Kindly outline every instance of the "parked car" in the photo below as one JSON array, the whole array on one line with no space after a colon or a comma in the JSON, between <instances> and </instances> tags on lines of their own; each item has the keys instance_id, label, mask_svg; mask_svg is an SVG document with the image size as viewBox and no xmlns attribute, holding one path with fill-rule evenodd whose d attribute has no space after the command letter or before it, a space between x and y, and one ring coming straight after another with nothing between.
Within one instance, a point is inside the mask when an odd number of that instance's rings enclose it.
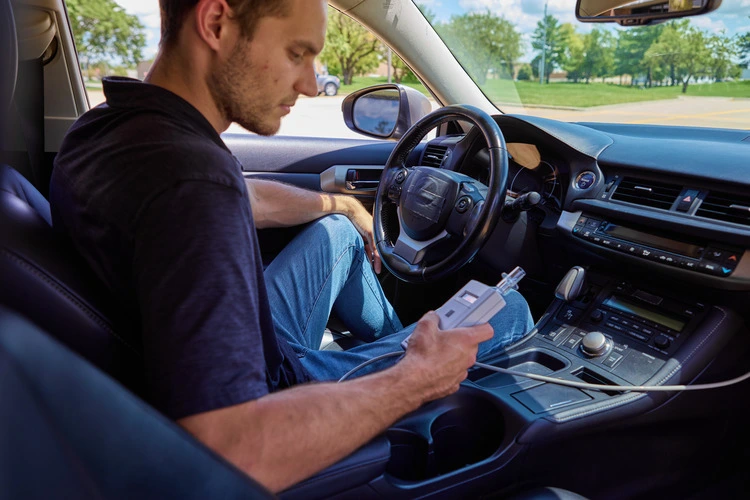
<instances>
[{"instance_id":1,"label":"parked car","mask_svg":"<svg viewBox=\"0 0 750 500\"><path fill-rule=\"evenodd\" d=\"M246 172L319 190L351 194L374 208L380 252L388 269L383 285L405 323L440 305L471 279L493 284L518 264L527 272L519 286L538 321L532 333L487 364L517 372L500 374L486 367L473 368L457 393L427 405L392 425L384 434L338 464L281 494L281 498L503 498L537 486L559 486L592 498L737 498L747 496L750 430L747 424L748 382L706 390L642 392L629 386L688 387L740 377L748 370L750 304L750 135L746 100L727 101L719 116L730 116L725 129L700 126L714 111L708 106L691 126L573 122L500 111L457 59L460 47L444 42L413 0L330 0L331 5L360 21L397 52L440 104L430 116L419 95L395 84L359 91L344 101L344 118L364 139L294 138L225 134L223 138ZM260 498L267 493L140 400L137 383L123 377L140 355L118 341L117 330L127 323L81 263L52 236L43 212L45 200L3 183L0 187L0 488L9 498L84 497ZM16 87L16 99L33 96L21 119L10 113L5 161L21 173L14 185L32 184L45 196L55 155L66 131L89 106L62 0L24 0L27 16L15 15L24 67ZM433 220L428 237L403 231L421 213L421 220ZM279 249L289 234L279 231L261 235L265 249ZM574 387L525 378L523 373L604 387ZM640 18L626 18L624 24L643 25ZM433 194L440 182L453 188ZM435 138L419 140L436 126ZM429 205L440 213L419 212ZM405 203L415 192L420 202Z\"/></svg>"},{"instance_id":2,"label":"parked car","mask_svg":"<svg viewBox=\"0 0 750 500\"><path fill-rule=\"evenodd\" d=\"M318 90L318 94L324 94L327 96L336 96L340 87L340 79L333 75L324 75L316 73L317 86Z\"/></svg>"}]
</instances>

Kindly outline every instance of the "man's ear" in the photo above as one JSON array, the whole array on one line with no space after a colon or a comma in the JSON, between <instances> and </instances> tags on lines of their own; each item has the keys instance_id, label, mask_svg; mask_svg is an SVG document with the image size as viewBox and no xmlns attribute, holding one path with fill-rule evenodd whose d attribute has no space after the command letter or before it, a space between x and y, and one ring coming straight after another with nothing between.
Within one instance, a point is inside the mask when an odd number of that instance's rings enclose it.
<instances>
[{"instance_id":1,"label":"man's ear","mask_svg":"<svg viewBox=\"0 0 750 500\"><path fill-rule=\"evenodd\" d=\"M222 43L228 35L228 31L232 21L230 17L231 10L225 0L200 0L196 6L195 15L195 27L198 35L213 51L220 51Z\"/></svg>"}]
</instances>

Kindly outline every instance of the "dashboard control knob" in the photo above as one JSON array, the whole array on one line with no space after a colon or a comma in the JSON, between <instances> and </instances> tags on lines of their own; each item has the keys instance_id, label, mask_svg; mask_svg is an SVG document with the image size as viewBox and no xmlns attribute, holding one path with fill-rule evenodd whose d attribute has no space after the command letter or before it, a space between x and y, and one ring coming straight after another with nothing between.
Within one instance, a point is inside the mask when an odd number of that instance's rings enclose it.
<instances>
[{"instance_id":1,"label":"dashboard control knob","mask_svg":"<svg viewBox=\"0 0 750 500\"><path fill-rule=\"evenodd\" d=\"M599 323L603 320L604 316L603 312L601 310L597 309L598 310L593 311L590 316L590 320L595 323Z\"/></svg>"},{"instance_id":2,"label":"dashboard control knob","mask_svg":"<svg viewBox=\"0 0 750 500\"><path fill-rule=\"evenodd\" d=\"M665 349L669 347L671 343L670 339L666 335L660 334L661 335L657 335L654 339L654 343L656 347L661 349Z\"/></svg>"},{"instance_id":3,"label":"dashboard control knob","mask_svg":"<svg viewBox=\"0 0 750 500\"><path fill-rule=\"evenodd\" d=\"M594 331L586 334L581 343L581 349L585 355L594 357L601 356L607 352L611 346L611 345L607 338L600 332Z\"/></svg>"}]
</instances>

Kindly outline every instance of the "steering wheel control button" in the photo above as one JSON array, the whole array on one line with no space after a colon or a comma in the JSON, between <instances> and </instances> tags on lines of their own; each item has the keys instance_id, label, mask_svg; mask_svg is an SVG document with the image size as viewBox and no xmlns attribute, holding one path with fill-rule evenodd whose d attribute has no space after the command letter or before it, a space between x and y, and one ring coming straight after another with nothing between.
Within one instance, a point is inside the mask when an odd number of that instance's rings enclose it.
<instances>
[{"instance_id":1,"label":"steering wheel control button","mask_svg":"<svg viewBox=\"0 0 750 500\"><path fill-rule=\"evenodd\" d=\"M391 185L388 190L388 197L393 201L398 201L399 198L401 194L402 190L401 186L395 185Z\"/></svg>"},{"instance_id":2,"label":"steering wheel control button","mask_svg":"<svg viewBox=\"0 0 750 500\"><path fill-rule=\"evenodd\" d=\"M581 341L581 350L586 356L597 357L604 355L611 347L611 342L600 332L594 331L586 334Z\"/></svg>"},{"instance_id":3,"label":"steering wheel control button","mask_svg":"<svg viewBox=\"0 0 750 500\"><path fill-rule=\"evenodd\" d=\"M464 196L460 198L456 204L456 211L463 214L464 213L471 208L472 202L471 198L467 196Z\"/></svg>"},{"instance_id":4,"label":"steering wheel control button","mask_svg":"<svg viewBox=\"0 0 750 500\"><path fill-rule=\"evenodd\" d=\"M589 188L594 185L597 179L596 174L590 171L585 171L580 174L576 177L575 184L576 187L581 190L585 190Z\"/></svg>"},{"instance_id":5,"label":"steering wheel control button","mask_svg":"<svg viewBox=\"0 0 750 500\"><path fill-rule=\"evenodd\" d=\"M400 171L396 174L395 178L395 182L398 184L402 184L405 180L406 178L406 174L404 171Z\"/></svg>"}]
</instances>

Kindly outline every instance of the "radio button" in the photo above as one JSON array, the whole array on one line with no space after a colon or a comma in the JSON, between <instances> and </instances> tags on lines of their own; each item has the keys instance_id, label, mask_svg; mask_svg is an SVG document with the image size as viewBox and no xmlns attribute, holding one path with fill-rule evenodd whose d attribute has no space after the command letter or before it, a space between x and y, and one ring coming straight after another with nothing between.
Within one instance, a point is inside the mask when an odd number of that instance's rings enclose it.
<instances>
[{"instance_id":1,"label":"radio button","mask_svg":"<svg viewBox=\"0 0 750 500\"><path fill-rule=\"evenodd\" d=\"M694 260L685 259L683 263L682 262L682 267L686 268L687 269L696 270L698 267L699 262Z\"/></svg>"},{"instance_id":2,"label":"radio button","mask_svg":"<svg viewBox=\"0 0 750 500\"><path fill-rule=\"evenodd\" d=\"M671 343L671 340L666 335L660 334L654 340L654 345L660 349L665 349L669 347Z\"/></svg>"},{"instance_id":3,"label":"radio button","mask_svg":"<svg viewBox=\"0 0 750 500\"><path fill-rule=\"evenodd\" d=\"M718 263L722 263L727 257L730 252L723 250L715 248L708 248L705 252L703 258Z\"/></svg>"},{"instance_id":4,"label":"radio button","mask_svg":"<svg viewBox=\"0 0 750 500\"><path fill-rule=\"evenodd\" d=\"M718 275L722 275L720 265L713 262L705 261L700 261L698 264L698 269L707 274Z\"/></svg>"},{"instance_id":5,"label":"radio button","mask_svg":"<svg viewBox=\"0 0 750 500\"><path fill-rule=\"evenodd\" d=\"M584 223L585 226L590 229L595 230L600 226L601 222L600 220L588 218Z\"/></svg>"},{"instance_id":6,"label":"radio button","mask_svg":"<svg viewBox=\"0 0 750 500\"><path fill-rule=\"evenodd\" d=\"M627 245L626 243L624 250L628 253L637 255L641 253L643 249L640 246L636 245Z\"/></svg>"},{"instance_id":7,"label":"radio button","mask_svg":"<svg viewBox=\"0 0 750 500\"><path fill-rule=\"evenodd\" d=\"M633 331L626 331L627 334L632 337L643 342L648 342L649 339L650 338Z\"/></svg>"},{"instance_id":8,"label":"radio button","mask_svg":"<svg viewBox=\"0 0 750 500\"><path fill-rule=\"evenodd\" d=\"M724 266L728 268L734 269L737 265L741 256L739 254L733 253L729 253L724 262Z\"/></svg>"}]
</instances>

